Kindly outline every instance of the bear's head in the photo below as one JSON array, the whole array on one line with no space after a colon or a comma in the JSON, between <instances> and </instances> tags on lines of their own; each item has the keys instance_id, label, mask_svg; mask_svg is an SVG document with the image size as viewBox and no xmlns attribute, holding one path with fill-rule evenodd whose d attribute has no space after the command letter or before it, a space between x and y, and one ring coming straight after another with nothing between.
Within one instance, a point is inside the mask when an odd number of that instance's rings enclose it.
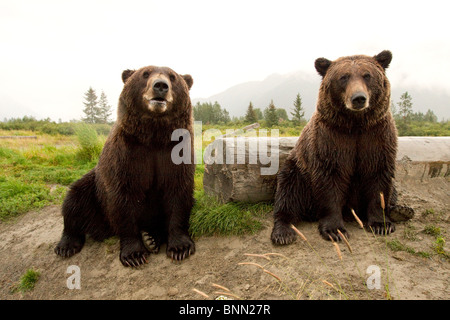
<instances>
[{"instance_id":1,"label":"bear's head","mask_svg":"<svg viewBox=\"0 0 450 320\"><path fill-rule=\"evenodd\" d=\"M315 67L317 71L322 77L318 108L322 107L328 110L321 110L319 111L343 115L349 118L362 116L367 117L379 117L386 113L389 109L390 101L390 85L385 73L392 59L392 55L390 51L383 51L373 57L362 55L343 57L333 61L323 58L318 58L315 62ZM324 103L320 106L321 101Z\"/></svg>"},{"instance_id":2,"label":"bear's head","mask_svg":"<svg viewBox=\"0 0 450 320\"><path fill-rule=\"evenodd\" d=\"M148 66L135 70L125 70L122 74L122 79L124 83L124 87L121 95L118 114L119 118L125 114L136 114L140 117L147 118L147 117L154 118L180 114L189 110L191 106L189 91L194 81L190 75L180 75L169 68L165 67Z\"/></svg>"}]
</instances>

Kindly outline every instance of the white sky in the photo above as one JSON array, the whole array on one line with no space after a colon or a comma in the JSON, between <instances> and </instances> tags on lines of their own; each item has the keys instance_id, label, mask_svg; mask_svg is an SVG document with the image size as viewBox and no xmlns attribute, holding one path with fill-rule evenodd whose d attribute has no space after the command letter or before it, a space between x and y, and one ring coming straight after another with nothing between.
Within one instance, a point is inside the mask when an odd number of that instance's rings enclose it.
<instances>
[{"instance_id":1,"label":"white sky","mask_svg":"<svg viewBox=\"0 0 450 320\"><path fill-rule=\"evenodd\" d=\"M81 118L84 94L91 85L99 94L103 89L115 111L122 85L121 72L128 68L137 68L148 65L162 65L170 67L180 74L189 73L195 78L190 98L208 97L241 82L263 79L273 73L286 73L302 70L315 76L314 59L323 56L332 60L344 55L363 54L374 55L385 49L391 50L394 57L388 72L392 84L405 84L426 86L450 92L450 27L448 5L445 1L343 1L245 1L197 1L193 0L177 1L110 1L90 0L86 1L0 0L0 120L9 115L13 108L25 107L42 117L67 120Z\"/></svg>"}]
</instances>

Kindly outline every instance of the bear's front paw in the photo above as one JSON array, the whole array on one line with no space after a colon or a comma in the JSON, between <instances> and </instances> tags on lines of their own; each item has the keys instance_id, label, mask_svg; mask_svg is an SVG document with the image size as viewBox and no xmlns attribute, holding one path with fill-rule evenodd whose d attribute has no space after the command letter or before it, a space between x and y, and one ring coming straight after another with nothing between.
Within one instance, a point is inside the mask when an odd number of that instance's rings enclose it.
<instances>
[{"instance_id":1,"label":"bear's front paw","mask_svg":"<svg viewBox=\"0 0 450 320\"><path fill-rule=\"evenodd\" d=\"M121 263L126 267L138 267L148 262L147 259L149 253L142 242L137 240L133 241L121 241L121 245L120 258Z\"/></svg>"},{"instance_id":2,"label":"bear's front paw","mask_svg":"<svg viewBox=\"0 0 450 320\"><path fill-rule=\"evenodd\" d=\"M294 230L290 227L290 225L283 223L275 223L275 224L272 231L271 238L273 244L278 245L287 245L292 243L296 240L297 236L297 235Z\"/></svg>"},{"instance_id":3,"label":"bear's front paw","mask_svg":"<svg viewBox=\"0 0 450 320\"><path fill-rule=\"evenodd\" d=\"M332 223L325 222L323 223L319 223L319 232L323 239L330 241L330 240L337 241L342 241L342 235L344 235L346 239L349 239L350 235L345 228L344 229L343 223L332 224Z\"/></svg>"},{"instance_id":4,"label":"bear's front paw","mask_svg":"<svg viewBox=\"0 0 450 320\"><path fill-rule=\"evenodd\" d=\"M195 245L191 238L186 235L182 235L184 236L172 237L169 239L166 251L167 256L173 260L180 261L195 253Z\"/></svg>"},{"instance_id":5,"label":"bear's front paw","mask_svg":"<svg viewBox=\"0 0 450 320\"><path fill-rule=\"evenodd\" d=\"M55 248L54 251L56 254L64 258L66 258L70 257L79 252L80 252L83 247L85 241L85 237L81 236L77 237L69 236L67 234L63 234L63 235L60 241Z\"/></svg>"},{"instance_id":6,"label":"bear's front paw","mask_svg":"<svg viewBox=\"0 0 450 320\"><path fill-rule=\"evenodd\" d=\"M387 235L391 233L395 232L395 224L389 221L383 222L378 222L374 221L368 223L368 229L377 235Z\"/></svg>"}]
</instances>

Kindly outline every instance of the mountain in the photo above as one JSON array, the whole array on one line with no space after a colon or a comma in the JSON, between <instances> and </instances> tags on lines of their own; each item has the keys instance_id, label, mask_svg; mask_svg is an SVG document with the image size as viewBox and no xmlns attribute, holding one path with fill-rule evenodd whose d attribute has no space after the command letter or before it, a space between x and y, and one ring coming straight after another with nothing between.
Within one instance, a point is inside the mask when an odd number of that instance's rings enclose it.
<instances>
[{"instance_id":1,"label":"mountain","mask_svg":"<svg viewBox=\"0 0 450 320\"><path fill-rule=\"evenodd\" d=\"M315 109L319 87L321 79L319 75L306 73L299 71L282 75L278 74L273 74L261 81L254 81L238 84L220 93L211 96L207 98L202 98L192 99L193 103L202 102L217 102L230 113L230 116L244 116L250 101L253 103L254 108L259 108L263 111L270 103L272 99L276 108L284 108L290 116L297 93L300 93L302 100L302 105L305 110L305 116L308 120ZM406 91L412 96L413 107L413 111L426 113L429 108L436 114L439 120L446 119L450 119L450 94L442 90L431 89L429 88L397 86L391 83L392 91L391 98L396 105L400 100L400 95Z\"/></svg>"}]
</instances>

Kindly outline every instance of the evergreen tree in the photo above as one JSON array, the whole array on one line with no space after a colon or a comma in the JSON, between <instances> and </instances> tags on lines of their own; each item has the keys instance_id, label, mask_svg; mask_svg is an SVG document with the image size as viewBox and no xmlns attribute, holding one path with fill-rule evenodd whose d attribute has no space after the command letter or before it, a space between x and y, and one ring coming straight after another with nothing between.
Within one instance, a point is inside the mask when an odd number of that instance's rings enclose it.
<instances>
[{"instance_id":1,"label":"evergreen tree","mask_svg":"<svg viewBox=\"0 0 450 320\"><path fill-rule=\"evenodd\" d=\"M400 99L401 101L397 103L398 107L398 113L399 117L405 124L409 122L413 113L412 106L412 97L407 93L409 92L406 92L401 95Z\"/></svg>"},{"instance_id":2,"label":"evergreen tree","mask_svg":"<svg viewBox=\"0 0 450 320\"><path fill-rule=\"evenodd\" d=\"M99 119L101 123L107 123L110 121L110 117L112 113L111 110L112 109L111 105L109 105L106 94L102 91L99 102L98 101L99 109Z\"/></svg>"},{"instance_id":3,"label":"evergreen tree","mask_svg":"<svg viewBox=\"0 0 450 320\"><path fill-rule=\"evenodd\" d=\"M295 100L294 101L294 110L295 111L291 112L292 118L293 123L299 126L302 121L304 116L304 110L302 106L302 100L300 94L301 93L298 93Z\"/></svg>"},{"instance_id":4,"label":"evergreen tree","mask_svg":"<svg viewBox=\"0 0 450 320\"><path fill-rule=\"evenodd\" d=\"M276 113L279 120L287 121L289 120L288 115L285 109L283 108L276 108Z\"/></svg>"},{"instance_id":5,"label":"evergreen tree","mask_svg":"<svg viewBox=\"0 0 450 320\"><path fill-rule=\"evenodd\" d=\"M273 102L273 100L271 100L271 102L269 106L264 110L264 114L267 126L270 127L271 127L278 124L278 117L276 112L276 108Z\"/></svg>"},{"instance_id":6,"label":"evergreen tree","mask_svg":"<svg viewBox=\"0 0 450 320\"><path fill-rule=\"evenodd\" d=\"M434 112L430 109L428 109L428 110L424 116L424 121L435 123L436 123L438 119Z\"/></svg>"},{"instance_id":7,"label":"evergreen tree","mask_svg":"<svg viewBox=\"0 0 450 320\"><path fill-rule=\"evenodd\" d=\"M256 114L256 119L257 121L260 120L264 119L263 113L260 108L254 108L255 116Z\"/></svg>"},{"instance_id":8,"label":"evergreen tree","mask_svg":"<svg viewBox=\"0 0 450 320\"><path fill-rule=\"evenodd\" d=\"M82 103L86 106L85 107L83 111L85 113L85 117L81 119L87 123L99 123L100 115L100 110L98 106L97 96L94 90L93 90L91 86L88 91L85 94L85 98L84 96L85 102Z\"/></svg>"},{"instance_id":9,"label":"evergreen tree","mask_svg":"<svg viewBox=\"0 0 450 320\"><path fill-rule=\"evenodd\" d=\"M253 108L252 102L251 101L248 107L247 112L245 116L245 121L252 124L253 123L257 122L257 116Z\"/></svg>"},{"instance_id":10,"label":"evergreen tree","mask_svg":"<svg viewBox=\"0 0 450 320\"><path fill-rule=\"evenodd\" d=\"M408 135L410 127L410 123L412 119L413 115L411 97L407 91L401 95L400 99L401 101L397 103L398 107L397 116L397 127L399 136L403 136Z\"/></svg>"},{"instance_id":11,"label":"evergreen tree","mask_svg":"<svg viewBox=\"0 0 450 320\"><path fill-rule=\"evenodd\" d=\"M222 109L219 103L217 101L213 104L210 102L205 102L203 103L197 102L193 109L194 117L195 120L204 122L205 124L209 124L226 123L231 121L229 113L226 109Z\"/></svg>"}]
</instances>

